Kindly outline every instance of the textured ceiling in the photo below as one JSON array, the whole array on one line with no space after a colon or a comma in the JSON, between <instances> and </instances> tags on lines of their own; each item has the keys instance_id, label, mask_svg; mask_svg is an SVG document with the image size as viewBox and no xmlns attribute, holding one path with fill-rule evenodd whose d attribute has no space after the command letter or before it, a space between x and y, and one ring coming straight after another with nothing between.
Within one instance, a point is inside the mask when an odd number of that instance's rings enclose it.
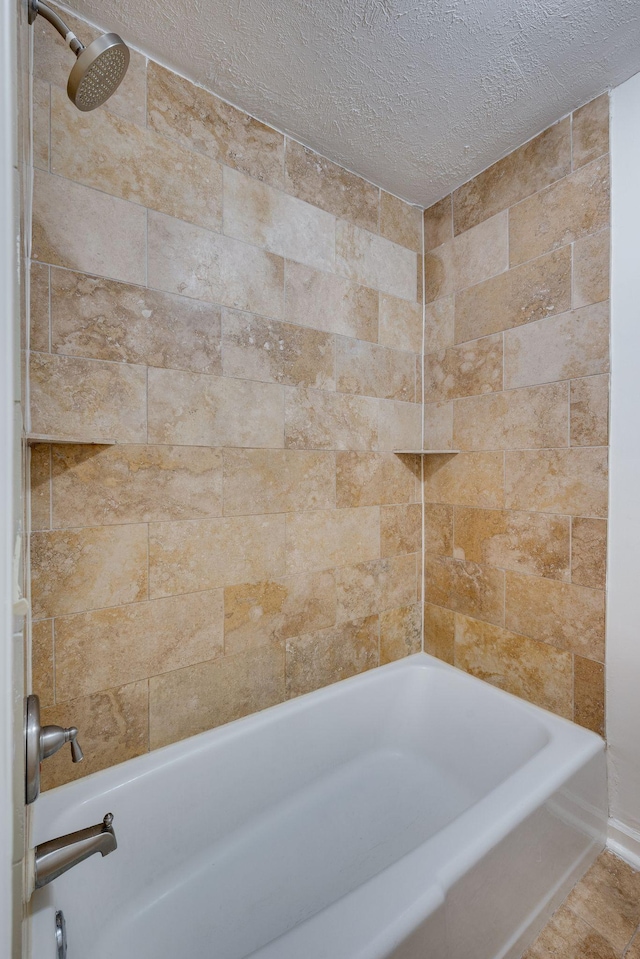
<instances>
[{"instance_id":1,"label":"textured ceiling","mask_svg":"<svg viewBox=\"0 0 640 959\"><path fill-rule=\"evenodd\" d=\"M640 71L640 0L163 0L72 0L71 7L98 25L118 32L132 45L268 123L398 195L418 204L429 205L576 107Z\"/></svg>"}]
</instances>

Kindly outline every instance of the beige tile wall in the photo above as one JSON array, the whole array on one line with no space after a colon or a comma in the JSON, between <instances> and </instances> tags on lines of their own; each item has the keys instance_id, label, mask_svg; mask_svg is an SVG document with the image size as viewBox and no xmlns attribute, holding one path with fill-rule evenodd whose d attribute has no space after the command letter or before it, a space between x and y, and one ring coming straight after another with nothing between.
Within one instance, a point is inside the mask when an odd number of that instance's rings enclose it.
<instances>
[{"instance_id":1,"label":"beige tile wall","mask_svg":"<svg viewBox=\"0 0 640 959\"><path fill-rule=\"evenodd\" d=\"M71 107L64 92L69 53L47 23L35 25L34 130L36 162L33 244L31 340L31 428L34 433L97 440L97 445L43 445L32 448L32 570L34 685L44 704L44 721L78 725L87 761L75 767L61 753L43 767L44 783L50 787L415 651L421 647L421 487L419 458L392 454L391 449L421 446L422 213L135 53L124 85L105 107L85 115ZM588 428L587 392L574 395ZM495 359L490 351L477 361L479 378ZM83 39L96 31L68 17ZM584 529L585 544L597 534ZM594 574L584 561L583 578Z\"/></svg>"},{"instance_id":2,"label":"beige tile wall","mask_svg":"<svg viewBox=\"0 0 640 959\"><path fill-rule=\"evenodd\" d=\"M471 673L602 733L604 728L605 571L606 565L609 363L609 233L608 96L604 95L561 121L425 212L425 436L432 449L461 449L460 454L425 457L425 649Z\"/></svg>"}]
</instances>

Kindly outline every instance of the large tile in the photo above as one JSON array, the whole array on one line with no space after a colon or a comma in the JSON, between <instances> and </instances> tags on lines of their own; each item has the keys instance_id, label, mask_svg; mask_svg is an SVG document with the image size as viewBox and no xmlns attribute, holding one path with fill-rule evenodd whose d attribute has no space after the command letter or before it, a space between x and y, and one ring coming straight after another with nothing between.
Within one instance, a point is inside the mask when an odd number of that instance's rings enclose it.
<instances>
[{"instance_id":1,"label":"large tile","mask_svg":"<svg viewBox=\"0 0 640 959\"><path fill-rule=\"evenodd\" d=\"M287 192L336 216L350 221L360 227L374 232L378 231L379 199L379 188L360 177L295 141L287 138L285 148L285 188Z\"/></svg>"},{"instance_id":2,"label":"large tile","mask_svg":"<svg viewBox=\"0 0 640 959\"><path fill-rule=\"evenodd\" d=\"M454 403L453 447L457 449L523 449L557 447L567 446L569 437L569 385L565 382L458 399Z\"/></svg>"},{"instance_id":3,"label":"large tile","mask_svg":"<svg viewBox=\"0 0 640 959\"><path fill-rule=\"evenodd\" d=\"M502 333L491 336L425 356L424 363L424 402L441 402L459 397L468 396L502 390L503 386L503 342Z\"/></svg>"},{"instance_id":4,"label":"large tile","mask_svg":"<svg viewBox=\"0 0 640 959\"><path fill-rule=\"evenodd\" d=\"M605 734L605 670L602 664L588 660L576 655L574 659L574 722L587 728L602 736Z\"/></svg>"},{"instance_id":5,"label":"large tile","mask_svg":"<svg viewBox=\"0 0 640 959\"><path fill-rule=\"evenodd\" d=\"M571 247L567 246L502 273L458 293L455 302L455 342L461 342L526 324L545 317L567 311L571 308Z\"/></svg>"},{"instance_id":6,"label":"large tile","mask_svg":"<svg viewBox=\"0 0 640 959\"><path fill-rule=\"evenodd\" d=\"M299 635L305 632L334 626L336 619L336 591L335 574L332 569L318 572L298 574L275 580L247 583L226 587L224 591L224 633L225 655L233 654L265 644Z\"/></svg>"},{"instance_id":7,"label":"large tile","mask_svg":"<svg viewBox=\"0 0 640 959\"><path fill-rule=\"evenodd\" d=\"M221 337L220 308L185 297L64 270L51 269L51 319L53 352L113 361L215 374L221 373L220 341Z\"/></svg>"},{"instance_id":8,"label":"large tile","mask_svg":"<svg viewBox=\"0 0 640 959\"><path fill-rule=\"evenodd\" d=\"M346 221L338 220L336 228L336 272L359 283L408 300L415 301L417 290L417 261L416 254L382 237L361 229Z\"/></svg>"},{"instance_id":9,"label":"large tile","mask_svg":"<svg viewBox=\"0 0 640 959\"><path fill-rule=\"evenodd\" d=\"M336 345L336 387L339 392L352 393L411 402L415 401L415 355L350 338L338 337Z\"/></svg>"},{"instance_id":10,"label":"large tile","mask_svg":"<svg viewBox=\"0 0 640 959\"><path fill-rule=\"evenodd\" d=\"M378 403L378 436L377 449L381 451L392 450L422 450L422 422L423 412L421 402L421 390L416 395L416 402L409 402L380 399ZM419 362L422 357L415 357Z\"/></svg>"},{"instance_id":11,"label":"large tile","mask_svg":"<svg viewBox=\"0 0 640 959\"><path fill-rule=\"evenodd\" d=\"M567 718L572 718L572 658L570 654L553 648L545 643L512 633L506 629L460 615L455 616L455 649L454 660L456 666L494 685Z\"/></svg>"},{"instance_id":12,"label":"large tile","mask_svg":"<svg viewBox=\"0 0 640 959\"><path fill-rule=\"evenodd\" d=\"M213 659L223 653L223 598L221 589L186 596L172 597L56 618L55 623L56 667L56 699L58 703L130 683L187 666Z\"/></svg>"},{"instance_id":13,"label":"large tile","mask_svg":"<svg viewBox=\"0 0 640 959\"><path fill-rule=\"evenodd\" d=\"M30 530L37 530L49 529L51 525L51 508L52 504L51 485L51 447L47 444L38 444L30 448L30 474L29 478L30 508Z\"/></svg>"},{"instance_id":14,"label":"large tile","mask_svg":"<svg viewBox=\"0 0 640 959\"><path fill-rule=\"evenodd\" d=\"M453 556L454 519L454 506L435 503L425 503L423 507L424 511L424 544L425 556L439 555L448 556ZM482 562L482 558L471 556L458 555L458 558Z\"/></svg>"},{"instance_id":15,"label":"large tile","mask_svg":"<svg viewBox=\"0 0 640 959\"><path fill-rule=\"evenodd\" d=\"M587 922L582 919L564 904L545 927L525 954L523 959L549 959L554 956L560 959L619 959L619 952Z\"/></svg>"},{"instance_id":16,"label":"large tile","mask_svg":"<svg viewBox=\"0 0 640 959\"><path fill-rule=\"evenodd\" d=\"M508 213L506 210L464 232L457 235L453 241L454 290L460 290L479 283L508 269L509 263L508 230Z\"/></svg>"},{"instance_id":17,"label":"large tile","mask_svg":"<svg viewBox=\"0 0 640 959\"><path fill-rule=\"evenodd\" d=\"M147 527L143 525L125 525L114 527L102 527L34 532L31 537L31 576L32 610L35 619L142 601L147 598L148 574Z\"/></svg>"},{"instance_id":18,"label":"large tile","mask_svg":"<svg viewBox=\"0 0 640 959\"><path fill-rule=\"evenodd\" d=\"M506 571L505 626L513 631L600 662L604 660L605 620L605 602L604 591L544 578Z\"/></svg>"},{"instance_id":19,"label":"large tile","mask_svg":"<svg viewBox=\"0 0 640 959\"><path fill-rule=\"evenodd\" d=\"M424 245L425 252L439 246L453 237L453 220L452 195L448 195L425 210L423 215Z\"/></svg>"},{"instance_id":20,"label":"large tile","mask_svg":"<svg viewBox=\"0 0 640 959\"><path fill-rule=\"evenodd\" d=\"M425 502L489 508L502 508L504 504L504 454L500 452L466 452L468 453L432 455L424 458Z\"/></svg>"},{"instance_id":21,"label":"large tile","mask_svg":"<svg viewBox=\"0 0 640 959\"><path fill-rule=\"evenodd\" d=\"M35 169L34 177L32 258L39 261L140 284L146 283L146 210L138 205ZM70 228L69 210L73 210L73 228Z\"/></svg>"},{"instance_id":22,"label":"large tile","mask_svg":"<svg viewBox=\"0 0 640 959\"><path fill-rule=\"evenodd\" d=\"M52 706L55 700L54 685L54 654L53 619L47 619L32 623L32 644L31 648L32 666L32 683L31 688L32 692L39 696L41 707Z\"/></svg>"},{"instance_id":23,"label":"large tile","mask_svg":"<svg viewBox=\"0 0 640 959\"><path fill-rule=\"evenodd\" d=\"M423 326L422 305L385 294L380 294L379 334L378 339L381 345L391 347L397 350L404 350L416 353L422 353Z\"/></svg>"},{"instance_id":24,"label":"large tile","mask_svg":"<svg viewBox=\"0 0 640 959\"><path fill-rule=\"evenodd\" d=\"M283 185L284 139L283 135L198 86L155 63L149 62L148 74L147 114L149 127L189 148L205 154L222 163L278 187Z\"/></svg>"},{"instance_id":25,"label":"large tile","mask_svg":"<svg viewBox=\"0 0 640 959\"><path fill-rule=\"evenodd\" d=\"M285 261L285 318L289 323L375 342L378 337L378 292L330 273L320 272L293 261Z\"/></svg>"},{"instance_id":26,"label":"large tile","mask_svg":"<svg viewBox=\"0 0 640 959\"><path fill-rule=\"evenodd\" d=\"M381 556L385 557L420 552L422 543L421 533L422 513L422 507L420 503L404 505L386 505L381 507L380 516L380 542Z\"/></svg>"},{"instance_id":27,"label":"large tile","mask_svg":"<svg viewBox=\"0 0 640 959\"><path fill-rule=\"evenodd\" d=\"M257 513L278 513L316 509L328 509L336 507L336 461L334 452L326 452L302 450L243 450L225 449L224 454L224 515L245 515Z\"/></svg>"},{"instance_id":28,"label":"large tile","mask_svg":"<svg viewBox=\"0 0 640 959\"><path fill-rule=\"evenodd\" d=\"M456 615L453 611L429 604L424 604L424 651L452 665L454 660L455 622Z\"/></svg>"},{"instance_id":29,"label":"large tile","mask_svg":"<svg viewBox=\"0 0 640 959\"><path fill-rule=\"evenodd\" d=\"M420 461L417 456L383 453L344 451L336 454L336 504L339 508L415 502L420 498L420 482L421 476Z\"/></svg>"},{"instance_id":30,"label":"large tile","mask_svg":"<svg viewBox=\"0 0 640 959\"><path fill-rule=\"evenodd\" d=\"M607 372L609 368L609 312L607 303L600 303L571 312L537 321L505 333L505 388L513 388Z\"/></svg>"},{"instance_id":31,"label":"large tile","mask_svg":"<svg viewBox=\"0 0 640 959\"><path fill-rule=\"evenodd\" d=\"M573 304L575 308L608 299L610 284L610 230L604 230L595 235L582 238L573 244Z\"/></svg>"},{"instance_id":32,"label":"large tile","mask_svg":"<svg viewBox=\"0 0 640 959\"><path fill-rule=\"evenodd\" d=\"M455 509L455 538L453 554L456 558L538 576L566 581L570 580L570 518L565 516L497 510L482 510L459 507Z\"/></svg>"},{"instance_id":33,"label":"large tile","mask_svg":"<svg viewBox=\"0 0 640 959\"><path fill-rule=\"evenodd\" d=\"M98 190L219 232L222 226L222 168L218 163L119 116L105 109L88 113L79 111L61 90L52 87L51 124L51 172Z\"/></svg>"},{"instance_id":34,"label":"large tile","mask_svg":"<svg viewBox=\"0 0 640 959\"><path fill-rule=\"evenodd\" d=\"M285 698L284 681L284 654L280 644L270 644L256 649L177 670L152 678L149 683L149 723L150 745L152 749L189 737L276 704Z\"/></svg>"},{"instance_id":35,"label":"large tile","mask_svg":"<svg viewBox=\"0 0 640 959\"><path fill-rule=\"evenodd\" d=\"M153 443L197 446L282 447L284 442L283 425L283 388L278 385L171 370L149 369L148 374L149 441Z\"/></svg>"},{"instance_id":36,"label":"large tile","mask_svg":"<svg viewBox=\"0 0 640 959\"><path fill-rule=\"evenodd\" d=\"M422 621L420 605L414 605L387 610L380 614L380 665L392 662L421 651L422 645Z\"/></svg>"},{"instance_id":37,"label":"large tile","mask_svg":"<svg viewBox=\"0 0 640 959\"><path fill-rule=\"evenodd\" d=\"M419 253L421 252L422 242L422 213L421 209L402 200L397 197L382 190L380 194L380 234L393 242Z\"/></svg>"},{"instance_id":38,"label":"large tile","mask_svg":"<svg viewBox=\"0 0 640 959\"><path fill-rule=\"evenodd\" d=\"M505 505L507 509L583 515L604 518L607 514L608 490L608 450L604 448L574 448L553 450L513 451L506 453L505 470Z\"/></svg>"},{"instance_id":39,"label":"large tile","mask_svg":"<svg viewBox=\"0 0 640 959\"><path fill-rule=\"evenodd\" d=\"M92 440L109 439L134 443L146 440L147 419L146 398L146 370L142 367L46 354L30 354L30 371L31 430L37 434Z\"/></svg>"},{"instance_id":40,"label":"large tile","mask_svg":"<svg viewBox=\"0 0 640 959\"><path fill-rule=\"evenodd\" d=\"M566 904L572 912L581 918L611 943L618 952L622 952L631 938L640 920L640 875L627 864L613 856L609 851L604 851L569 895Z\"/></svg>"},{"instance_id":41,"label":"large tile","mask_svg":"<svg viewBox=\"0 0 640 959\"><path fill-rule=\"evenodd\" d=\"M607 537L607 520L578 517L572 517L571 542L571 578L572 582L595 588L604 589L606 584Z\"/></svg>"},{"instance_id":42,"label":"large tile","mask_svg":"<svg viewBox=\"0 0 640 959\"><path fill-rule=\"evenodd\" d=\"M571 119L566 118L543 132L456 190L453 195L455 234L463 232L502 210L533 194L569 173L571 168Z\"/></svg>"},{"instance_id":43,"label":"large tile","mask_svg":"<svg viewBox=\"0 0 640 959\"><path fill-rule=\"evenodd\" d=\"M314 206L271 187L235 170L224 167L224 234L322 270L332 270L335 265L335 239L336 221L333 216Z\"/></svg>"},{"instance_id":44,"label":"large tile","mask_svg":"<svg viewBox=\"0 0 640 959\"><path fill-rule=\"evenodd\" d=\"M504 622L504 571L447 557L427 555L425 561L425 602L440 606L499 625Z\"/></svg>"},{"instance_id":45,"label":"large tile","mask_svg":"<svg viewBox=\"0 0 640 959\"><path fill-rule=\"evenodd\" d=\"M165 215L148 211L148 274L149 286L238 309L278 318L282 318L284 293L284 263L281 257L232 238L219 235Z\"/></svg>"},{"instance_id":46,"label":"large tile","mask_svg":"<svg viewBox=\"0 0 640 959\"><path fill-rule=\"evenodd\" d=\"M570 438L572 446L606 446L609 440L608 422L609 416L609 376L605 374L572 380L570 398L571 433Z\"/></svg>"},{"instance_id":47,"label":"large tile","mask_svg":"<svg viewBox=\"0 0 640 959\"><path fill-rule=\"evenodd\" d=\"M317 570L359 563L380 558L380 511L378 507L361 507L359 508L313 511L288 514L286 518L286 566L288 574L304 571Z\"/></svg>"},{"instance_id":48,"label":"large tile","mask_svg":"<svg viewBox=\"0 0 640 959\"><path fill-rule=\"evenodd\" d=\"M323 392L305 389L285 388L285 446L292 449L371 450L376 448L378 441L378 401L371 397Z\"/></svg>"},{"instance_id":49,"label":"large tile","mask_svg":"<svg viewBox=\"0 0 640 959\"><path fill-rule=\"evenodd\" d=\"M454 324L455 320L454 295L450 294L425 305L424 310L424 353L428 354L444 350L454 345Z\"/></svg>"},{"instance_id":50,"label":"large tile","mask_svg":"<svg viewBox=\"0 0 640 959\"><path fill-rule=\"evenodd\" d=\"M573 112L572 121L572 158L574 170L600 157L609 151L609 94L605 93Z\"/></svg>"},{"instance_id":51,"label":"large tile","mask_svg":"<svg viewBox=\"0 0 640 959\"><path fill-rule=\"evenodd\" d=\"M518 264L588 235L597 233L609 225L610 195L609 170L608 157L589 164L512 208L509 213L509 248L511 265Z\"/></svg>"},{"instance_id":52,"label":"large tile","mask_svg":"<svg viewBox=\"0 0 640 959\"><path fill-rule=\"evenodd\" d=\"M220 450L199 447L132 445L121 444L101 447L66 444L52 446L53 522L54 527L103 526L114 524L175 520L222 515L222 454Z\"/></svg>"},{"instance_id":53,"label":"large tile","mask_svg":"<svg viewBox=\"0 0 640 959\"><path fill-rule=\"evenodd\" d=\"M70 763L68 749L62 749L42 766L41 787L45 790L88 775L146 753L149 748L148 717L149 713L148 684L145 680L114 689L94 694L44 709L42 713L42 723L65 726L77 725L84 755L84 762L77 764Z\"/></svg>"},{"instance_id":54,"label":"large tile","mask_svg":"<svg viewBox=\"0 0 640 959\"><path fill-rule=\"evenodd\" d=\"M32 121L33 165L38 168L49 171L50 145L50 88L49 83L34 77L32 83Z\"/></svg>"},{"instance_id":55,"label":"large tile","mask_svg":"<svg viewBox=\"0 0 640 959\"><path fill-rule=\"evenodd\" d=\"M310 633L289 640L286 645L286 681L287 697L291 698L360 673L378 665L379 625L377 616L371 616L328 629Z\"/></svg>"},{"instance_id":56,"label":"large tile","mask_svg":"<svg viewBox=\"0 0 640 959\"><path fill-rule=\"evenodd\" d=\"M151 524L149 528L149 581L151 598L216 588L241 583L281 577L285 571L285 523L283 515L236 517Z\"/></svg>"},{"instance_id":57,"label":"large tile","mask_svg":"<svg viewBox=\"0 0 640 959\"><path fill-rule=\"evenodd\" d=\"M428 450L453 450L453 400L437 403L424 403L423 409L424 425L423 433L424 437L422 448Z\"/></svg>"},{"instance_id":58,"label":"large tile","mask_svg":"<svg viewBox=\"0 0 640 959\"><path fill-rule=\"evenodd\" d=\"M50 348L50 288L49 283L50 269L48 265L32 262L30 266L30 305L29 328L29 348L35 351L48 352Z\"/></svg>"},{"instance_id":59,"label":"large tile","mask_svg":"<svg viewBox=\"0 0 640 959\"><path fill-rule=\"evenodd\" d=\"M336 570L337 622L341 623L362 617L372 615L384 610L401 607L415 603L417 599L418 581L417 554L409 554L342 567Z\"/></svg>"},{"instance_id":60,"label":"large tile","mask_svg":"<svg viewBox=\"0 0 640 959\"><path fill-rule=\"evenodd\" d=\"M451 239L426 253L424 257L424 295L425 303L428 304L438 299L454 293L456 288L456 284L453 240Z\"/></svg>"},{"instance_id":61,"label":"large tile","mask_svg":"<svg viewBox=\"0 0 640 959\"><path fill-rule=\"evenodd\" d=\"M223 315L222 363L225 376L320 389L335 390L335 338L329 333L225 309Z\"/></svg>"}]
</instances>

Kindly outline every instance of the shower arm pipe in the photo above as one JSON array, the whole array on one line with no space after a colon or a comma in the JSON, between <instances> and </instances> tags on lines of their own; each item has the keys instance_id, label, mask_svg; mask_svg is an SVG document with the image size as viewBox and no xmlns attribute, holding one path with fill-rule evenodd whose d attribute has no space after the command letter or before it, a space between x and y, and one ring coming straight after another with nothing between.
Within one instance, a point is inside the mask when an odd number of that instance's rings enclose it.
<instances>
[{"instance_id":1,"label":"shower arm pipe","mask_svg":"<svg viewBox=\"0 0 640 959\"><path fill-rule=\"evenodd\" d=\"M45 3L40 0L30 0L29 7L29 23L32 24L38 14L45 18L54 27L77 56L85 49L84 45L68 27L62 19Z\"/></svg>"}]
</instances>

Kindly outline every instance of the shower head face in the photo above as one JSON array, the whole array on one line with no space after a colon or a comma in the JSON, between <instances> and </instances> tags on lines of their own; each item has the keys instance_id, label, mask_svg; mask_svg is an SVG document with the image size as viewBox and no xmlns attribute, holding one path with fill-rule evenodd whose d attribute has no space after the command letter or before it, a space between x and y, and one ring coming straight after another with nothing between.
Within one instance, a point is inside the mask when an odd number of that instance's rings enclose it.
<instances>
[{"instance_id":1,"label":"shower head face","mask_svg":"<svg viewBox=\"0 0 640 959\"><path fill-rule=\"evenodd\" d=\"M109 33L96 39L79 54L70 74L67 87L68 96L78 109L84 112L91 111L104 103L115 92L125 75L129 64L130 54L128 47L117 34Z\"/></svg>"}]
</instances>

